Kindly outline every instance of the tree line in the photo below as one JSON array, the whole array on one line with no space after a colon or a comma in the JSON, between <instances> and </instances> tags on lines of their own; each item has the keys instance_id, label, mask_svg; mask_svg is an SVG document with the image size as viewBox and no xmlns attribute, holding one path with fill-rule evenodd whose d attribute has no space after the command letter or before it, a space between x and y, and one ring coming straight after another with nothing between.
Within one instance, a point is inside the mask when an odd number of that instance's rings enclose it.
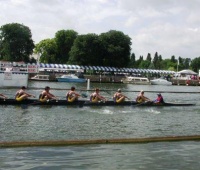
<instances>
[{"instance_id":1,"label":"tree line","mask_svg":"<svg viewBox=\"0 0 200 170\"><path fill-rule=\"evenodd\" d=\"M32 34L30 29L22 24L16 23L9 23L11 24L6 24L0 27L0 60L9 61L23 61L27 63L29 62L33 63L37 60L30 56L35 53L40 55L39 61L43 63L70 64L76 65L93 66L127 67L134 68L148 69L171 70L173 71L187 69L191 69L197 73L200 68L200 57L197 57L192 60L190 57L186 58L172 56L167 59L163 59L161 55L156 52L152 56L149 52L146 57L140 55L138 59L136 59L135 53L131 53L131 38L127 35L120 31L115 30L111 30L107 32L103 33L99 35L92 33L87 34L83 35L79 35L76 31L72 30L60 30L56 32L54 38L41 40L39 43L35 44L32 38Z\"/></svg>"}]
</instances>

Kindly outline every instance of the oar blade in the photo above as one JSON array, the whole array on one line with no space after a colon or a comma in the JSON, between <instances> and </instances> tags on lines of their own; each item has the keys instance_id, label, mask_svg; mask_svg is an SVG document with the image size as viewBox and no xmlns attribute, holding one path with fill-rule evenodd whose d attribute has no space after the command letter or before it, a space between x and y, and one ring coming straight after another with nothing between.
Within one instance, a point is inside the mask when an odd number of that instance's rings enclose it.
<instances>
[{"instance_id":1,"label":"oar blade","mask_svg":"<svg viewBox=\"0 0 200 170\"><path fill-rule=\"evenodd\" d=\"M87 98L89 96L85 93L82 93L81 96L83 98Z\"/></svg>"}]
</instances>

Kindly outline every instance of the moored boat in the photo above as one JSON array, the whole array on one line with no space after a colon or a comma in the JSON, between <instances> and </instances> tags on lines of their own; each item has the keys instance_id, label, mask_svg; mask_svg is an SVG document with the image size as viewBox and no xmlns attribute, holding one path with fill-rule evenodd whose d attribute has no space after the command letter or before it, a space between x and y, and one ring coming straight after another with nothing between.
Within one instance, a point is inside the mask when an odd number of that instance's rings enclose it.
<instances>
[{"instance_id":1,"label":"moored boat","mask_svg":"<svg viewBox=\"0 0 200 170\"><path fill-rule=\"evenodd\" d=\"M136 77L128 76L130 77L125 77L127 78L123 79L122 80L123 83L127 83L139 85L150 85L150 82L148 78L142 77Z\"/></svg>"},{"instance_id":2,"label":"moored boat","mask_svg":"<svg viewBox=\"0 0 200 170\"><path fill-rule=\"evenodd\" d=\"M151 84L154 85L172 85L172 82L165 80L167 79L161 78L157 78L159 79L150 80Z\"/></svg>"},{"instance_id":3,"label":"moored boat","mask_svg":"<svg viewBox=\"0 0 200 170\"><path fill-rule=\"evenodd\" d=\"M86 79L82 78L80 78L77 76L73 74L68 74L70 75L63 75L60 77L56 78L58 82L80 82L78 83L86 82Z\"/></svg>"},{"instance_id":4,"label":"moored boat","mask_svg":"<svg viewBox=\"0 0 200 170\"><path fill-rule=\"evenodd\" d=\"M117 103L113 101L99 102L95 103L91 102L88 100L80 100L73 102L68 102L65 100L50 100L46 102L40 102L39 100L35 99L29 99L21 101L20 102L15 100L16 99L1 99L0 101L0 105L25 105L29 106L40 105L48 105L53 106L51 105L58 106L77 106L81 107L84 106L159 106L157 107L164 106L193 106L196 104L188 103L163 103L157 104L152 102L138 103L134 101L125 101L121 103Z\"/></svg>"},{"instance_id":5,"label":"moored boat","mask_svg":"<svg viewBox=\"0 0 200 170\"><path fill-rule=\"evenodd\" d=\"M30 80L39 81L49 81L50 79L49 80L49 75L35 75L35 76L30 78Z\"/></svg>"}]
</instances>

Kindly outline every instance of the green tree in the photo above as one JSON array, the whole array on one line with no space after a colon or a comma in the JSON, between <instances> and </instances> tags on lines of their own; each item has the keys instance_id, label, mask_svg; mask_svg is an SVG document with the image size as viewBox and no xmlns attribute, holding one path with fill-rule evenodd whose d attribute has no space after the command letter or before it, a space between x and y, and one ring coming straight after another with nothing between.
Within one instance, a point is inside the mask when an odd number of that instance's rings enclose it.
<instances>
[{"instance_id":1,"label":"green tree","mask_svg":"<svg viewBox=\"0 0 200 170\"><path fill-rule=\"evenodd\" d=\"M136 60L135 68L140 68L140 64L143 60L143 56L140 56L138 60Z\"/></svg>"},{"instance_id":2,"label":"green tree","mask_svg":"<svg viewBox=\"0 0 200 170\"><path fill-rule=\"evenodd\" d=\"M159 55L158 58L157 69L162 69L163 65L162 67L162 62L163 60L161 55Z\"/></svg>"},{"instance_id":3,"label":"green tree","mask_svg":"<svg viewBox=\"0 0 200 170\"><path fill-rule=\"evenodd\" d=\"M149 53L148 52L146 60L150 62L151 64L152 57L151 59L151 54Z\"/></svg>"},{"instance_id":4,"label":"green tree","mask_svg":"<svg viewBox=\"0 0 200 170\"><path fill-rule=\"evenodd\" d=\"M132 52L130 59L130 63L129 61L128 67L130 67L134 68L136 64L135 54L133 53Z\"/></svg>"},{"instance_id":5,"label":"green tree","mask_svg":"<svg viewBox=\"0 0 200 170\"><path fill-rule=\"evenodd\" d=\"M55 35L55 40L57 47L58 56L57 57L57 63L67 63L69 59L69 53L72 47L74 42L77 37L78 33L73 30L62 30L58 31Z\"/></svg>"},{"instance_id":6,"label":"green tree","mask_svg":"<svg viewBox=\"0 0 200 170\"><path fill-rule=\"evenodd\" d=\"M89 34L85 35L79 35L74 42L74 44L71 49L70 53L69 64L88 65L103 65L103 56L101 43L100 43L98 35L94 34Z\"/></svg>"},{"instance_id":7,"label":"green tree","mask_svg":"<svg viewBox=\"0 0 200 170\"><path fill-rule=\"evenodd\" d=\"M177 59L175 58L174 54L173 56L172 55L170 60L171 61L171 65L173 67L173 70L176 70L177 71L177 64L178 64L178 60L179 60L179 58ZM172 68L171 68L172 69Z\"/></svg>"},{"instance_id":8,"label":"green tree","mask_svg":"<svg viewBox=\"0 0 200 170\"><path fill-rule=\"evenodd\" d=\"M174 54L172 57L171 55L171 62L176 63L177 61L175 58Z\"/></svg>"},{"instance_id":9,"label":"green tree","mask_svg":"<svg viewBox=\"0 0 200 170\"><path fill-rule=\"evenodd\" d=\"M159 67L159 65L160 61L159 63L159 57L157 52L156 52L153 59L153 63L156 69L160 68Z\"/></svg>"},{"instance_id":10,"label":"green tree","mask_svg":"<svg viewBox=\"0 0 200 170\"><path fill-rule=\"evenodd\" d=\"M200 69L200 57L196 58L191 61L191 66L192 70L198 73Z\"/></svg>"},{"instance_id":11,"label":"green tree","mask_svg":"<svg viewBox=\"0 0 200 170\"><path fill-rule=\"evenodd\" d=\"M102 44L103 48L103 57L104 55L103 61L103 65L105 66L120 67L124 67L128 66L130 59L130 55L131 47L130 49L131 43L131 38L127 35L126 35L119 31L112 30L108 32L100 34L99 38Z\"/></svg>"},{"instance_id":12,"label":"green tree","mask_svg":"<svg viewBox=\"0 0 200 170\"><path fill-rule=\"evenodd\" d=\"M173 63L173 62L171 62L171 59L165 59L161 61L161 65L162 67L161 68L162 70L171 70L172 69L173 72L175 69L174 68L177 65ZM172 69L173 68L173 69Z\"/></svg>"},{"instance_id":13,"label":"green tree","mask_svg":"<svg viewBox=\"0 0 200 170\"><path fill-rule=\"evenodd\" d=\"M140 62L139 67L139 68L146 69L150 66L151 62L147 60L144 60Z\"/></svg>"},{"instance_id":14,"label":"green tree","mask_svg":"<svg viewBox=\"0 0 200 170\"><path fill-rule=\"evenodd\" d=\"M149 69L155 69L155 67L153 63L154 62L151 62L148 68Z\"/></svg>"},{"instance_id":15,"label":"green tree","mask_svg":"<svg viewBox=\"0 0 200 170\"><path fill-rule=\"evenodd\" d=\"M30 30L28 27L21 24L15 23L10 23L12 24L8 24L1 26L0 31L0 58L1 60L12 61L20 61L29 62L29 57L33 52L34 47L34 43L32 39L32 35Z\"/></svg>"},{"instance_id":16,"label":"green tree","mask_svg":"<svg viewBox=\"0 0 200 170\"><path fill-rule=\"evenodd\" d=\"M36 45L36 46L34 50L34 53L36 53L40 54L40 62L45 63L57 63L59 62L59 58L57 58L57 49L55 39L46 39L41 41Z\"/></svg>"},{"instance_id":17,"label":"green tree","mask_svg":"<svg viewBox=\"0 0 200 170\"><path fill-rule=\"evenodd\" d=\"M191 60L190 58L183 58L179 57L179 60L182 67L182 69L189 69Z\"/></svg>"}]
</instances>

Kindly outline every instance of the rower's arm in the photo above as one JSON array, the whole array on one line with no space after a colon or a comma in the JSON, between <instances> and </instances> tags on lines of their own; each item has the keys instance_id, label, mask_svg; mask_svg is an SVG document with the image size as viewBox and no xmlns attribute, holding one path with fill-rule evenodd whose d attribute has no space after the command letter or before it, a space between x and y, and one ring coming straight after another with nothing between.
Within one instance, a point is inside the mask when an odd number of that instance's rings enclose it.
<instances>
[{"instance_id":1,"label":"rower's arm","mask_svg":"<svg viewBox=\"0 0 200 170\"><path fill-rule=\"evenodd\" d=\"M78 96L82 96L78 93L74 92L75 95Z\"/></svg>"},{"instance_id":2,"label":"rower's arm","mask_svg":"<svg viewBox=\"0 0 200 170\"><path fill-rule=\"evenodd\" d=\"M47 94L47 95L49 98L58 99L56 96L50 93Z\"/></svg>"},{"instance_id":3,"label":"rower's arm","mask_svg":"<svg viewBox=\"0 0 200 170\"><path fill-rule=\"evenodd\" d=\"M35 95L27 93L28 92L23 92L30 97L34 97L35 99Z\"/></svg>"},{"instance_id":4,"label":"rower's arm","mask_svg":"<svg viewBox=\"0 0 200 170\"><path fill-rule=\"evenodd\" d=\"M7 98L5 95L1 94L0 95L1 96L5 99Z\"/></svg>"},{"instance_id":5,"label":"rower's arm","mask_svg":"<svg viewBox=\"0 0 200 170\"><path fill-rule=\"evenodd\" d=\"M126 97L128 96L123 95L124 97L130 100L130 98Z\"/></svg>"},{"instance_id":6,"label":"rower's arm","mask_svg":"<svg viewBox=\"0 0 200 170\"><path fill-rule=\"evenodd\" d=\"M99 98L106 101L107 99L104 97L99 95Z\"/></svg>"},{"instance_id":7,"label":"rower's arm","mask_svg":"<svg viewBox=\"0 0 200 170\"><path fill-rule=\"evenodd\" d=\"M146 101L151 101L149 98L145 97L144 97Z\"/></svg>"}]
</instances>

